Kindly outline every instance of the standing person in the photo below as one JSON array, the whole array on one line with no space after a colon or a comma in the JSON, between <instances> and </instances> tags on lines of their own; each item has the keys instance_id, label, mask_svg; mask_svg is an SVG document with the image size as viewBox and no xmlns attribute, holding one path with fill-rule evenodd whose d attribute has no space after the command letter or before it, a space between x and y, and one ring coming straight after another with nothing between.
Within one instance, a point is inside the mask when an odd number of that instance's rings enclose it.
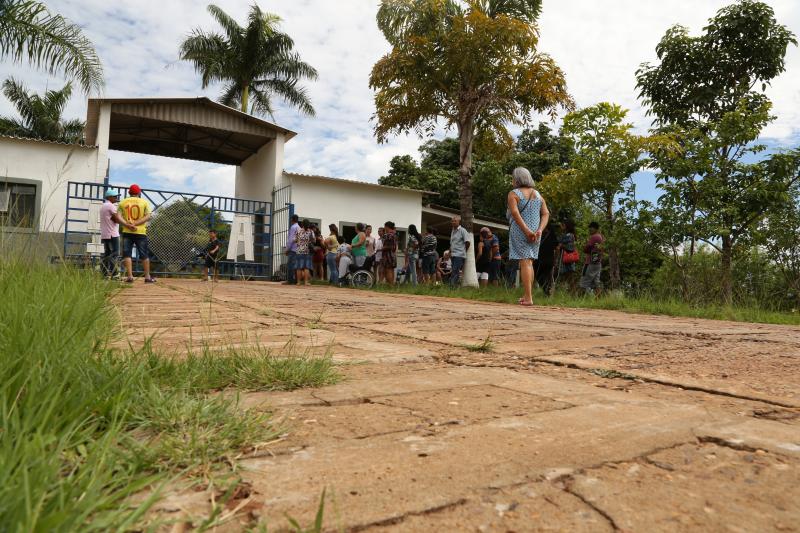
<instances>
[{"instance_id":1,"label":"standing person","mask_svg":"<svg viewBox=\"0 0 800 533\"><path fill-rule=\"evenodd\" d=\"M202 281L218 281L217 262L218 254L220 250L221 244L217 237L217 232L212 229L209 232L209 243L204 251L205 266L206 272L206 277Z\"/></svg>"},{"instance_id":2,"label":"standing person","mask_svg":"<svg viewBox=\"0 0 800 533\"><path fill-rule=\"evenodd\" d=\"M312 259L314 278L320 280L324 280L325 247L323 238L320 230L316 225L312 225L311 229L314 235L312 245Z\"/></svg>"},{"instance_id":3,"label":"standing person","mask_svg":"<svg viewBox=\"0 0 800 533\"><path fill-rule=\"evenodd\" d=\"M466 229L461 226L461 216L454 216L451 220L451 228L452 226L450 245L450 254L452 262L452 268L450 276L450 287L455 288L460 281L466 260L466 255L469 250L470 244L468 240L469 235Z\"/></svg>"},{"instance_id":4,"label":"standing person","mask_svg":"<svg viewBox=\"0 0 800 533\"><path fill-rule=\"evenodd\" d=\"M580 259L576 244L575 223L571 220L567 220L560 223L562 233L559 239L558 250L560 254L560 262L559 277L565 279L568 285L570 294L575 295L577 291L577 281L576 266Z\"/></svg>"},{"instance_id":5,"label":"standing person","mask_svg":"<svg viewBox=\"0 0 800 533\"><path fill-rule=\"evenodd\" d=\"M299 217L297 214L293 214L290 220L291 224L287 236L287 242L285 250L285 254L287 255L287 279L285 283L292 285L296 283L296 267L295 263L297 242L296 244L296 233L300 227L299 224Z\"/></svg>"},{"instance_id":6,"label":"standing person","mask_svg":"<svg viewBox=\"0 0 800 533\"><path fill-rule=\"evenodd\" d=\"M385 233L385 229L382 227L378 227L378 236L375 243L375 255L373 263L373 272L377 283L381 283L383 280L382 251L383 241L383 237Z\"/></svg>"},{"instance_id":7,"label":"standing person","mask_svg":"<svg viewBox=\"0 0 800 533\"><path fill-rule=\"evenodd\" d=\"M397 240L395 230L395 225L392 221L387 221L384 226L384 234L382 238L382 260L383 274L386 281L390 286L394 285L395 281L397 262L396 256L397 248Z\"/></svg>"},{"instance_id":8,"label":"standing person","mask_svg":"<svg viewBox=\"0 0 800 533\"><path fill-rule=\"evenodd\" d=\"M349 268L353 261L351 250L351 246L344 242L340 244L337 255L338 273L338 281L340 286L344 286L348 278L349 272Z\"/></svg>"},{"instance_id":9,"label":"standing person","mask_svg":"<svg viewBox=\"0 0 800 533\"><path fill-rule=\"evenodd\" d=\"M589 223L589 231L590 235L583 250L586 256L580 283L580 287L585 290L586 295L593 295L598 296L602 293L603 285L601 280L603 248L604 238L600 231L600 225L596 222Z\"/></svg>"},{"instance_id":10,"label":"standing person","mask_svg":"<svg viewBox=\"0 0 800 533\"><path fill-rule=\"evenodd\" d=\"M437 254L438 238L437 240L435 229L428 227L421 243L420 252L422 260L422 272L423 282L427 284L432 284L435 280L437 261Z\"/></svg>"},{"instance_id":11,"label":"standing person","mask_svg":"<svg viewBox=\"0 0 800 533\"><path fill-rule=\"evenodd\" d=\"M534 189L534 181L527 169L518 166L513 172L513 190L507 195L507 203L510 222L509 241L509 260L519 260L519 265L524 295L519 301L520 306L533 306L532 289L534 275L533 260L538 258L542 232L549 222L549 213L546 203L540 193Z\"/></svg>"},{"instance_id":12,"label":"standing person","mask_svg":"<svg viewBox=\"0 0 800 533\"><path fill-rule=\"evenodd\" d=\"M351 242L351 252L355 262L358 267L363 266L367 255L365 225L362 223L357 223L356 226L357 233Z\"/></svg>"},{"instance_id":13,"label":"standing person","mask_svg":"<svg viewBox=\"0 0 800 533\"><path fill-rule=\"evenodd\" d=\"M546 296L552 296L554 287L554 276L553 274L556 262L556 249L558 245L558 241L555 230L554 224L548 224L543 231L539 253L539 258L536 263L536 267L535 271L537 284L539 285Z\"/></svg>"},{"instance_id":14,"label":"standing person","mask_svg":"<svg viewBox=\"0 0 800 533\"><path fill-rule=\"evenodd\" d=\"M414 223L408 226L408 235L405 253L406 257L406 269L408 277L407 279L412 285L416 286L418 283L417 267L419 256L420 243L422 238Z\"/></svg>"},{"instance_id":15,"label":"standing person","mask_svg":"<svg viewBox=\"0 0 800 533\"><path fill-rule=\"evenodd\" d=\"M499 238L491 232L487 226L480 229L480 240L477 246L477 260L476 262L480 286L485 287L490 283L493 285L498 285L499 279L501 255Z\"/></svg>"},{"instance_id":16,"label":"standing person","mask_svg":"<svg viewBox=\"0 0 800 533\"><path fill-rule=\"evenodd\" d=\"M372 235L373 229L371 225L367 225L364 230L366 238L365 242L366 250L366 256L371 257L375 255L376 241L377 241L376 237Z\"/></svg>"},{"instance_id":17,"label":"standing person","mask_svg":"<svg viewBox=\"0 0 800 533\"><path fill-rule=\"evenodd\" d=\"M149 202L141 197L141 188L136 184L132 184L129 189L130 196L119 203L118 214L124 221L122 232L123 259L127 276L125 281L133 284L132 253L135 246L137 253L142 262L145 278L145 283L156 283L150 274L150 264L147 233L147 224L152 216Z\"/></svg>"},{"instance_id":18,"label":"standing person","mask_svg":"<svg viewBox=\"0 0 800 533\"><path fill-rule=\"evenodd\" d=\"M105 199L100 211L100 226L101 240L104 250L101 266L105 277L112 279L116 273L119 254L119 225L126 223L119 215L117 205L119 194L115 189L107 189L104 194Z\"/></svg>"},{"instance_id":19,"label":"standing person","mask_svg":"<svg viewBox=\"0 0 800 533\"><path fill-rule=\"evenodd\" d=\"M313 231L311 230L309 221L304 219L295 234L296 252L295 260L296 286L303 284L307 286L310 285L310 273L312 270L312 265L310 252L314 237Z\"/></svg>"},{"instance_id":20,"label":"standing person","mask_svg":"<svg viewBox=\"0 0 800 533\"><path fill-rule=\"evenodd\" d=\"M326 256L329 283L333 285L338 284L338 272L337 251L339 247L338 233L338 229L336 225L330 223L329 227L330 235L324 240L325 247L327 251Z\"/></svg>"}]
</instances>

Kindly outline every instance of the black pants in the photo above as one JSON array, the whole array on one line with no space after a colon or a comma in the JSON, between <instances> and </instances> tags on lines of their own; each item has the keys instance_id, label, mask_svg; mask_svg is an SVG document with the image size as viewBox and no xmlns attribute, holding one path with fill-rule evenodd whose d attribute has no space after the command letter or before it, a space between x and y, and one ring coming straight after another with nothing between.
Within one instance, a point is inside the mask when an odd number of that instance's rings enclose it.
<instances>
[{"instance_id":1,"label":"black pants","mask_svg":"<svg viewBox=\"0 0 800 533\"><path fill-rule=\"evenodd\" d=\"M548 263L537 262L535 275L537 283L546 295L550 295L552 290L554 281L553 276L554 263Z\"/></svg>"},{"instance_id":2,"label":"black pants","mask_svg":"<svg viewBox=\"0 0 800 533\"><path fill-rule=\"evenodd\" d=\"M104 250L101 265L104 276L111 277L115 274L119 255L119 238L117 237L107 239L102 239Z\"/></svg>"}]
</instances>

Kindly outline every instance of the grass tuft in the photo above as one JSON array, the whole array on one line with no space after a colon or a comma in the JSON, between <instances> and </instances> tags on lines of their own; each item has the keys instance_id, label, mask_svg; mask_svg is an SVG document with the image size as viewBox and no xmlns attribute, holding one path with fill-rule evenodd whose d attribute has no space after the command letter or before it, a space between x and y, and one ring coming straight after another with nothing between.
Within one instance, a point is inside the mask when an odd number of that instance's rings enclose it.
<instances>
[{"instance_id":1,"label":"grass tuft","mask_svg":"<svg viewBox=\"0 0 800 533\"><path fill-rule=\"evenodd\" d=\"M177 475L229 475L233 458L250 448L275 438L279 434L268 413L240 409L236 395L208 394L219 389L280 390L331 383L339 379L329 356L296 355L290 346L285 354L272 354L262 349L229 349L221 353L206 349L183 359L158 356L149 345L135 353L123 353L107 348L117 330L116 313L108 301L114 286L84 271L7 259L0 261L0 404L0 525L0 529L12 531L98 531L135 529L158 494L144 500L133 497L141 492L152 493L161 483Z\"/></svg>"},{"instance_id":2,"label":"grass tuft","mask_svg":"<svg viewBox=\"0 0 800 533\"><path fill-rule=\"evenodd\" d=\"M745 306L702 305L698 306L675 300L659 299L647 296L634 297L621 294L608 294L598 298L583 296L573 296L561 291L549 298L537 289L534 296L535 305L542 306L612 310L632 313L756 323L762 323L786 325L800 325L800 313L792 313ZM411 294L425 296L459 298L480 301L518 305L517 301L521 293L520 289L509 289L504 287L466 288L451 289L447 286L407 285L392 287L381 285L372 290L390 293Z\"/></svg>"}]
</instances>

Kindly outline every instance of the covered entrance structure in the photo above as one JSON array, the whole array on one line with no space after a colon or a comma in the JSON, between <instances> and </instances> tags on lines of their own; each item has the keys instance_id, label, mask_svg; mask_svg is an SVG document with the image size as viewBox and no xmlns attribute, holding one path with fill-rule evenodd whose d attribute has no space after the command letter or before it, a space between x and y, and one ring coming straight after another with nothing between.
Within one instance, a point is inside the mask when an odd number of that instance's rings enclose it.
<instances>
[{"instance_id":1,"label":"covered entrance structure","mask_svg":"<svg viewBox=\"0 0 800 533\"><path fill-rule=\"evenodd\" d=\"M185 192L144 189L143 194L155 208L150 230L156 256L166 271L177 273L185 271L198 249L186 241L197 241L209 227L230 227L238 241L231 242L226 256L235 272L249 272L248 277L272 278L281 267L273 260L280 255L273 249L276 235L288 230L288 219L291 211L290 198L285 192L279 194L280 205L276 205L273 196L282 188L284 143L297 134L264 120L246 114L203 97L197 98L147 98L89 99L85 141L97 150L96 167L85 183L72 182L68 184L65 226L65 253L67 257L95 255L99 241L99 224L95 224L95 217L105 186L114 186L113 172L109 169L109 150L115 150L236 166L236 184L234 198ZM193 221L190 227L164 221L165 213L176 219Z\"/></svg>"}]
</instances>

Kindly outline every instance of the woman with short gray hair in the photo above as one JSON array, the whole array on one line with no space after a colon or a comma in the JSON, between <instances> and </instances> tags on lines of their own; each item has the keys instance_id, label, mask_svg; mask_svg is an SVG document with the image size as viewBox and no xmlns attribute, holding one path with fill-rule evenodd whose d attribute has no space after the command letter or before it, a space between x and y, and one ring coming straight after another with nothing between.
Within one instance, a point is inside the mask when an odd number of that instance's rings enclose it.
<instances>
[{"instance_id":1,"label":"woman with short gray hair","mask_svg":"<svg viewBox=\"0 0 800 533\"><path fill-rule=\"evenodd\" d=\"M535 183L529 171L521 167L513 169L513 190L507 195L507 217L509 221L509 260L519 260L521 281L525 296L519 299L519 304L523 306L533 306L532 287L534 276L533 261L538 259L539 248L542 232L549 222L549 212L545 201L539 192L534 189Z\"/></svg>"}]
</instances>

